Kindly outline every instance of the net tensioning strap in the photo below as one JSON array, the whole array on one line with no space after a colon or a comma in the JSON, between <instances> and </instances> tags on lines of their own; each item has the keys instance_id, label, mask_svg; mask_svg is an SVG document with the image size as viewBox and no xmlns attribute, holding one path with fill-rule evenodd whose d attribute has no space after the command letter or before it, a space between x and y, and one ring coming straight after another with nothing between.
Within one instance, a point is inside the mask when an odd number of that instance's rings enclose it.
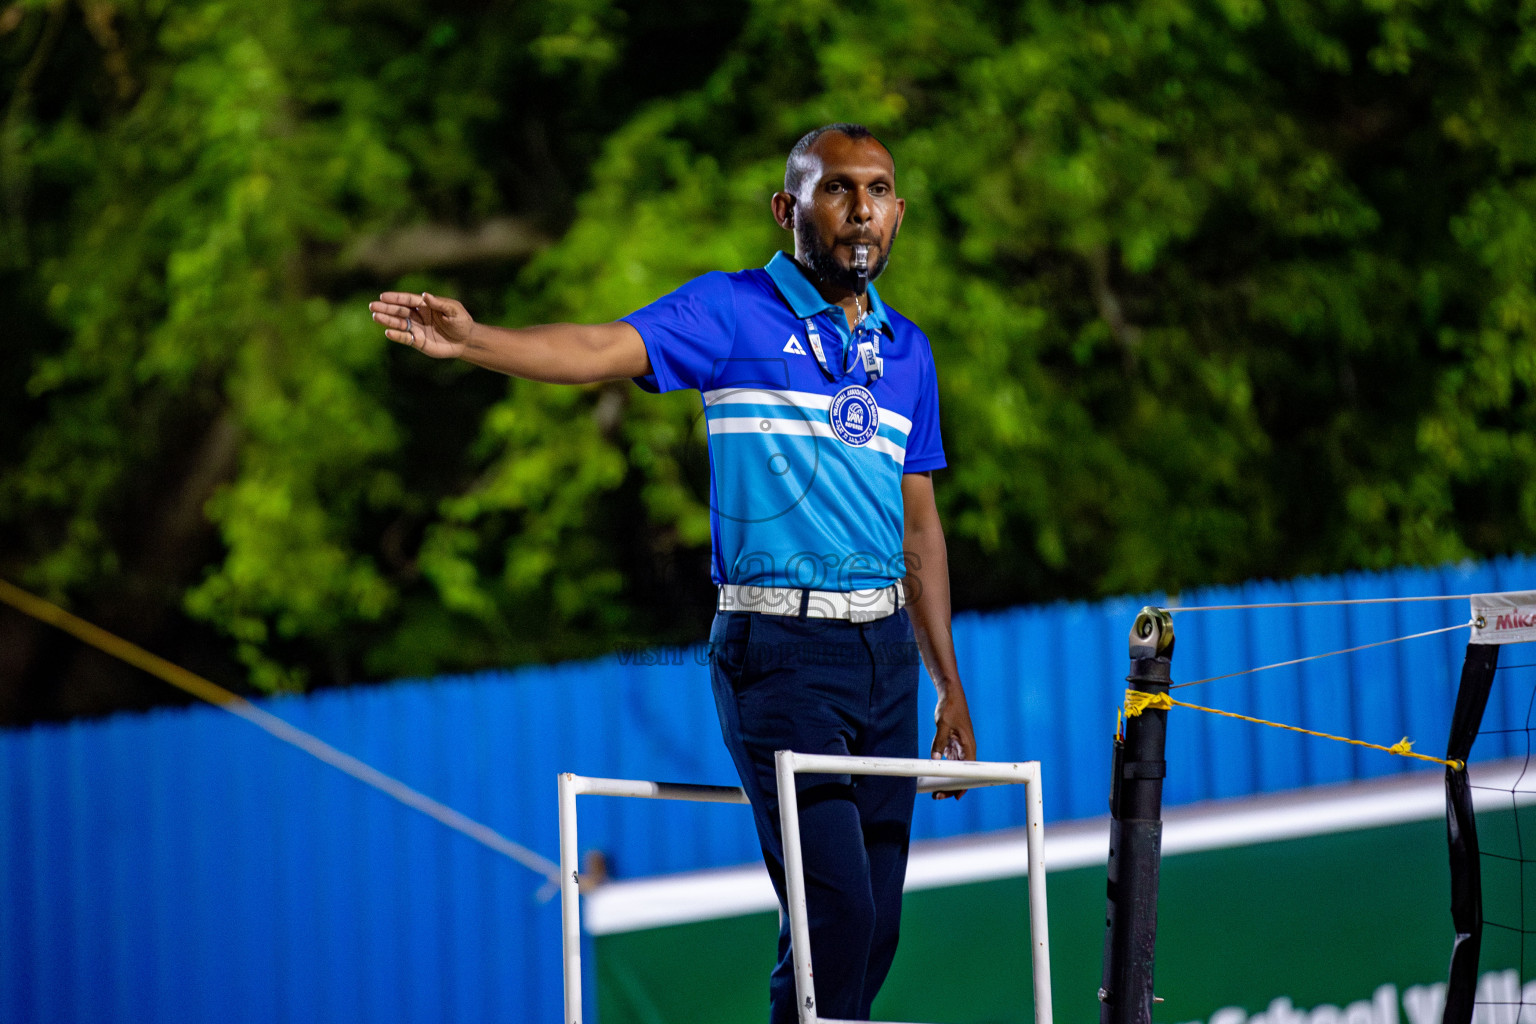
<instances>
[{"instance_id":1,"label":"net tensioning strap","mask_svg":"<svg viewBox=\"0 0 1536 1024\"><path fill-rule=\"evenodd\" d=\"M1464 762L1448 760L1414 752L1410 741L1406 736L1396 744L1388 746L1312 730L1176 700L1165 694L1157 694L1127 689L1125 696L1125 717L1135 717L1150 709L1170 709L1177 706L1252 723L1377 750L1391 754L1444 765L1457 770L1464 768Z\"/></svg>"},{"instance_id":2,"label":"net tensioning strap","mask_svg":"<svg viewBox=\"0 0 1536 1024\"><path fill-rule=\"evenodd\" d=\"M488 827L441 803L259 707L244 698L5 581L0 578L0 601L31 617L61 629L93 647L146 672L175 687L247 721L279 739L503 855L544 877L547 881L540 894L552 894L559 881L559 865Z\"/></svg>"}]
</instances>

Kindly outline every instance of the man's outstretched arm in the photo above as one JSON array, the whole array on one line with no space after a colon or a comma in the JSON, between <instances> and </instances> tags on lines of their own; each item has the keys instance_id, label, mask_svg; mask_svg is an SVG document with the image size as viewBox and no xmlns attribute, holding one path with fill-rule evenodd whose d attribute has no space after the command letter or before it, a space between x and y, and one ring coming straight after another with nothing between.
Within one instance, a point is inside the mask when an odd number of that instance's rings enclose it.
<instances>
[{"instance_id":1,"label":"man's outstretched arm","mask_svg":"<svg viewBox=\"0 0 1536 1024\"><path fill-rule=\"evenodd\" d=\"M369 306L373 320L383 326L388 339L411 346L434 358L456 358L512 376L549 383L576 384L643 376L652 371L639 331L623 320L599 325L557 324L515 329L477 324L460 302L423 293L385 292Z\"/></svg>"},{"instance_id":2,"label":"man's outstretched arm","mask_svg":"<svg viewBox=\"0 0 1536 1024\"><path fill-rule=\"evenodd\" d=\"M954 652L946 545L934 497L931 473L906 473L901 480L904 516L904 550L907 556L906 588L909 613L921 655L939 694L935 714L936 732L932 747L933 757L956 756L962 760L976 760L976 747L970 715ZM964 790L953 793L936 793L934 797L959 796Z\"/></svg>"}]
</instances>

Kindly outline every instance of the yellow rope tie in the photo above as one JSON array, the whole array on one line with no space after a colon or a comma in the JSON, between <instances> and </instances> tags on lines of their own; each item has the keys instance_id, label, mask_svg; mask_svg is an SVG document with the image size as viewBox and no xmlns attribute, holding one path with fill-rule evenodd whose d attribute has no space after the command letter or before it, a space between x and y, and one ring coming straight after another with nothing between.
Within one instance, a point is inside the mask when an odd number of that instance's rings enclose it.
<instances>
[{"instance_id":1,"label":"yellow rope tie","mask_svg":"<svg viewBox=\"0 0 1536 1024\"><path fill-rule=\"evenodd\" d=\"M1175 705L1220 716L1368 748L1405 757L1444 765L1459 771L1466 769L1463 761L1448 760L1414 752L1410 741L1406 736L1392 747L1330 734L1175 700L1165 693L1157 694L1127 689L1125 696L1124 714L1127 718L1140 716L1145 710L1171 710Z\"/></svg>"},{"instance_id":2,"label":"yellow rope tie","mask_svg":"<svg viewBox=\"0 0 1536 1024\"><path fill-rule=\"evenodd\" d=\"M1138 717L1144 710L1171 710L1175 703L1167 693L1152 693L1128 689L1125 694L1125 705L1124 712L1126 717Z\"/></svg>"}]
</instances>

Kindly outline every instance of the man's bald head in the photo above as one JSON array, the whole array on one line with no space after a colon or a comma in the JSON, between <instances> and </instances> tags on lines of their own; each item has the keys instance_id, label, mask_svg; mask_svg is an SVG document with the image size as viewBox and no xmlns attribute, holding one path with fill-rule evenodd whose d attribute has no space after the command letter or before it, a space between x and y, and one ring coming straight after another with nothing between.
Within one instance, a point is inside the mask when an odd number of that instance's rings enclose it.
<instances>
[{"instance_id":1,"label":"man's bald head","mask_svg":"<svg viewBox=\"0 0 1536 1024\"><path fill-rule=\"evenodd\" d=\"M864 125L852 123L833 123L813 130L804 135L790 151L786 163L784 191L798 196L807 176L812 170L812 159L810 152L816 143L823 135L833 132L840 134L852 141L872 140L889 153L889 149Z\"/></svg>"}]
</instances>

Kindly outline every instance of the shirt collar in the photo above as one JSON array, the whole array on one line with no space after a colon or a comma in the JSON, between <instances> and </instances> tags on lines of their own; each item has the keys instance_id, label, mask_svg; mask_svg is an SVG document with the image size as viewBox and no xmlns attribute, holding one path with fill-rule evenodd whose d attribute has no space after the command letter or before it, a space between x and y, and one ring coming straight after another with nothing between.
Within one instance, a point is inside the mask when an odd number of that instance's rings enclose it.
<instances>
[{"instance_id":1,"label":"shirt collar","mask_svg":"<svg viewBox=\"0 0 1536 1024\"><path fill-rule=\"evenodd\" d=\"M798 263L786 253L781 251L776 253L765 268L783 298L797 317L806 319L827 311L836 312L839 323L847 323L841 307L824 299ZM868 288L869 310L865 320L868 325L889 334L891 327L884 305L872 283Z\"/></svg>"}]
</instances>

